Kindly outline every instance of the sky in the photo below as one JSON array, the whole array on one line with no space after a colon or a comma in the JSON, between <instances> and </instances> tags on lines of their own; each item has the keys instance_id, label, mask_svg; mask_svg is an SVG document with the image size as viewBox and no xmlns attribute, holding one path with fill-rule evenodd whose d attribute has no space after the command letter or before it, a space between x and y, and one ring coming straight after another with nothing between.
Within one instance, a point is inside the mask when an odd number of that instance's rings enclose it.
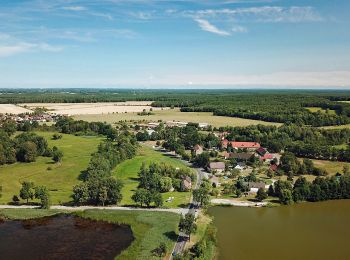
<instances>
[{"instance_id":1,"label":"sky","mask_svg":"<svg viewBox=\"0 0 350 260\"><path fill-rule=\"evenodd\" d=\"M0 0L0 88L51 88L58 87L175 88L249 88L255 87L282 88L350 88L350 0L154 0Z\"/></svg>"}]
</instances>

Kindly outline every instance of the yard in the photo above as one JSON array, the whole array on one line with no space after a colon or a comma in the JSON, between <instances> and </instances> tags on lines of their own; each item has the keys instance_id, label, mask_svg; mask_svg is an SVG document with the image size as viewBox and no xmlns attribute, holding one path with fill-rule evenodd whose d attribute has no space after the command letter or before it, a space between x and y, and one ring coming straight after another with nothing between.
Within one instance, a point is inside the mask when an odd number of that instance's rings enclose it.
<instances>
[{"instance_id":1,"label":"yard","mask_svg":"<svg viewBox=\"0 0 350 260\"><path fill-rule=\"evenodd\" d=\"M266 125L282 125L277 123L254 120L239 118L231 117L215 116L210 112L182 112L178 109L172 109L168 110L153 111L153 115L145 116L141 116L136 113L124 113L114 114L92 115L77 115L73 118L77 120L92 121L98 121L105 122L113 124L119 121L140 121L144 120L149 121L156 121L160 120L167 121L172 121L174 120L179 121L201 123L208 123L214 127L227 126L244 126L261 124Z\"/></svg>"},{"instance_id":2,"label":"yard","mask_svg":"<svg viewBox=\"0 0 350 260\"><path fill-rule=\"evenodd\" d=\"M98 137L80 137L66 134L62 134L63 138L58 140L50 140L54 132L37 132L37 134L46 138L50 147L56 146L64 152L63 160L61 164L54 164L51 158L45 157L38 157L35 163L18 163L0 166L0 183L3 188L3 195L0 199L0 203L5 204L12 200L13 195L18 195L21 187L21 182L25 181L31 181L38 185L43 185L49 187L51 198L53 204L57 204L71 201L72 187L79 182L78 177L82 171L86 169L92 153L97 150L98 145L102 139ZM48 170L49 166L53 170Z\"/></svg>"},{"instance_id":3,"label":"yard","mask_svg":"<svg viewBox=\"0 0 350 260\"><path fill-rule=\"evenodd\" d=\"M132 195L137 188L138 184L138 173L141 166L144 161L147 165L152 162L156 162L160 163L163 162L171 165L175 167L186 167L183 163L176 159L166 156L159 152L153 150L153 149L146 146L142 145L139 149L138 155L131 159L123 162L117 166L113 173L113 175L124 183L124 186L122 190L123 198L121 205L135 205L131 198ZM189 192L176 192L172 192L162 193L165 207L186 207L190 199L191 193ZM173 201L169 202L164 202L170 197L174 197Z\"/></svg>"}]
</instances>

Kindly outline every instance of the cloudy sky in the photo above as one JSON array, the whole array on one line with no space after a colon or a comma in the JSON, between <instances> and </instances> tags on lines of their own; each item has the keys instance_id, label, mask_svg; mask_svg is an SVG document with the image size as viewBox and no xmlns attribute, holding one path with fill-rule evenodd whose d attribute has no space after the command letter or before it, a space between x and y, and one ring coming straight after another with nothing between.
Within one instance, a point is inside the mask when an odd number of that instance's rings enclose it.
<instances>
[{"instance_id":1,"label":"cloudy sky","mask_svg":"<svg viewBox=\"0 0 350 260\"><path fill-rule=\"evenodd\" d=\"M316 88L333 87L343 88L350 86L350 1L342 0L163 0L0 0L0 87L147 87L151 88L228 87L312 87Z\"/></svg>"}]
</instances>

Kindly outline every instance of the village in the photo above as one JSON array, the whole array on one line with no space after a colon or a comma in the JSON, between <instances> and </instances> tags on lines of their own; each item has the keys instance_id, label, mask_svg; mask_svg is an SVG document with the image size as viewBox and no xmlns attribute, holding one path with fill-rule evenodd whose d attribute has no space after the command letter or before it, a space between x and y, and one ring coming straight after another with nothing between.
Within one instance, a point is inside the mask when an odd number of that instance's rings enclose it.
<instances>
[{"instance_id":1,"label":"village","mask_svg":"<svg viewBox=\"0 0 350 260\"><path fill-rule=\"evenodd\" d=\"M207 123L200 123L196 124L188 122L172 121L165 122L134 122L133 126L139 141L151 145L156 149L163 149L174 156L184 160L189 161L202 168L212 187L212 203L225 204L232 204L244 206L261 206L266 205L266 202L262 203L255 199L260 188L267 192L270 186L280 178L278 171L279 163L281 157L281 153L271 153L258 142L238 141L229 141L227 137L229 133L212 127ZM175 132L180 131L191 126L204 138L209 135L216 139L209 148L207 144L200 143L196 143L189 147L185 147L185 150L169 144L168 136L162 139L162 131ZM186 187L191 187L191 178L187 178L182 181ZM178 142L184 142L183 139Z\"/></svg>"}]
</instances>

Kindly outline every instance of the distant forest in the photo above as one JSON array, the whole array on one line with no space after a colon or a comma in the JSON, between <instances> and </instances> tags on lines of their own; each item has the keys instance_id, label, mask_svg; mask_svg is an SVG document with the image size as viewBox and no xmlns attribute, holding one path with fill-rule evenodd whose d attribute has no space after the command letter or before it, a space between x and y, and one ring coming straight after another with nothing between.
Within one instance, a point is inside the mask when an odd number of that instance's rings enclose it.
<instances>
[{"instance_id":1,"label":"distant forest","mask_svg":"<svg viewBox=\"0 0 350 260\"><path fill-rule=\"evenodd\" d=\"M213 115L246 118L272 122L287 123L291 123L299 125L322 126L341 125L350 123L350 103L340 102L350 100L350 91L324 91L276 90L162 90L98 89L48 89L40 90L18 89L16 90L4 89L0 91L0 103L43 103L47 102L64 103L107 102L134 101L154 101L152 106L159 107L179 107L182 112L213 112ZM314 112L306 109L310 107L317 107L321 109Z\"/></svg>"}]
</instances>

